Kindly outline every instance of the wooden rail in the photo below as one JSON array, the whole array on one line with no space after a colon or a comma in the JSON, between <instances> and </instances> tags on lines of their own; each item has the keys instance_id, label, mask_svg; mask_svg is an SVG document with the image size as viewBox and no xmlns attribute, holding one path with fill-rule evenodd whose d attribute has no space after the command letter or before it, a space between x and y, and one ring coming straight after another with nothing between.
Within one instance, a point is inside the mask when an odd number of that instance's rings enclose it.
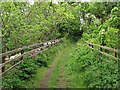
<instances>
[{"instance_id":1,"label":"wooden rail","mask_svg":"<svg viewBox=\"0 0 120 90\"><path fill-rule=\"evenodd\" d=\"M13 53L18 52L22 50L29 49L35 47L43 46L44 43L53 42L58 40L50 40L50 41L38 43L31 45L22 47L22 48L15 49L10 51L4 52L6 53L1 53L0 56L2 56L2 57Z\"/></svg>"},{"instance_id":2,"label":"wooden rail","mask_svg":"<svg viewBox=\"0 0 120 90\"><path fill-rule=\"evenodd\" d=\"M89 48L103 55L113 59L117 61L117 60L120 61L120 58L118 58L118 54L120 54L120 50L111 48L109 47L99 45L91 43L91 42L86 41L85 43L87 44ZM113 52L114 52L114 56L108 54L108 53L101 51L101 49L103 49ZM97 50L93 47L95 46L99 48L100 48L100 50Z\"/></svg>"},{"instance_id":3,"label":"wooden rail","mask_svg":"<svg viewBox=\"0 0 120 90\"><path fill-rule=\"evenodd\" d=\"M39 54L46 50L47 50L48 46L55 45L61 41L61 39L55 39L57 40L52 40L45 42L35 44L31 45L16 49L3 53L0 54L1 57L2 55L2 61L5 61L1 63L3 64L0 64L0 68L2 69L2 73L0 75L2 75L2 76L6 74L8 72L13 68L20 64L20 63L24 61L24 58L23 57L27 55L30 57L34 57ZM18 56L13 58L9 58L6 62L5 58L6 56L11 54L14 53L18 53L19 51L23 51L23 54L22 52L21 55ZM13 61L20 61L16 63L14 63L14 65L7 69L5 68L6 66L7 65L11 63L11 62L15 62ZM32 50L25 52L24 52L27 48L28 50L30 48L34 48Z\"/></svg>"},{"instance_id":4,"label":"wooden rail","mask_svg":"<svg viewBox=\"0 0 120 90\"><path fill-rule=\"evenodd\" d=\"M4 75L13 68L20 64L20 63L24 61L22 60L18 62L9 68L7 69L3 72L2 73L1 75ZM45 50L43 50L38 53L41 53ZM26 53L26 55L27 55L27 54Z\"/></svg>"}]
</instances>

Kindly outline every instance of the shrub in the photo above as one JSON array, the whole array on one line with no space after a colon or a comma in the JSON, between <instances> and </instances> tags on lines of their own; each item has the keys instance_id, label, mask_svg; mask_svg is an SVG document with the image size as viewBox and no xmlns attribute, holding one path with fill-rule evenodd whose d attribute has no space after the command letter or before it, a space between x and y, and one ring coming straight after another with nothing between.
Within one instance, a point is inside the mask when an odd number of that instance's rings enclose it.
<instances>
[{"instance_id":1,"label":"shrub","mask_svg":"<svg viewBox=\"0 0 120 90\"><path fill-rule=\"evenodd\" d=\"M15 75L8 75L3 78L3 85L5 89L10 88L8 89L12 88L19 88L23 87L24 81L20 80L20 79L17 75L13 74ZM11 90L12 90L13 89L11 89Z\"/></svg>"},{"instance_id":2,"label":"shrub","mask_svg":"<svg viewBox=\"0 0 120 90\"><path fill-rule=\"evenodd\" d=\"M44 59L46 58L38 57L34 60L36 60L36 64L40 66L44 66L47 67L48 65L46 60Z\"/></svg>"},{"instance_id":3,"label":"shrub","mask_svg":"<svg viewBox=\"0 0 120 90\"><path fill-rule=\"evenodd\" d=\"M85 82L86 87L91 88L113 88L117 87L117 83L118 77L117 79L118 68L117 63L114 62L114 60L112 60L108 58L107 57L102 55L102 56L99 54L95 54L97 53L89 49L83 44L84 45L80 45L77 51L79 51L80 54L78 55L81 56L76 59L72 69L73 70L78 73L82 73L80 72L84 73L83 80L84 84ZM107 60L109 59L109 62L106 62L106 60Z\"/></svg>"},{"instance_id":4,"label":"shrub","mask_svg":"<svg viewBox=\"0 0 120 90\"><path fill-rule=\"evenodd\" d=\"M27 60L25 61L21 64L19 66L19 71L20 69L18 76L19 74L19 77L23 80L28 80L33 77L36 72L37 66L34 62L33 60Z\"/></svg>"}]
</instances>

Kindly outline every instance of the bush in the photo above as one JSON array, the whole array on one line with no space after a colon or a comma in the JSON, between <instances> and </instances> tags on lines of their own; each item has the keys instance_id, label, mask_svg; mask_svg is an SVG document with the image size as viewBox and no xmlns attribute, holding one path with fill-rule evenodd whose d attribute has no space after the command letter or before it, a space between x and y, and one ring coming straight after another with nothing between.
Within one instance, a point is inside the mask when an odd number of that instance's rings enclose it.
<instances>
[{"instance_id":1,"label":"bush","mask_svg":"<svg viewBox=\"0 0 120 90\"><path fill-rule=\"evenodd\" d=\"M17 75L13 74L15 75L8 75L3 78L3 85L5 89L10 88L8 89L13 88L19 88L23 87L24 81L20 80L20 79Z\"/></svg>"},{"instance_id":2,"label":"bush","mask_svg":"<svg viewBox=\"0 0 120 90\"><path fill-rule=\"evenodd\" d=\"M84 45L80 45L77 51L79 51L80 54L78 55L81 57L78 57L73 65L73 66L72 70L78 73L82 73L80 72L84 73L83 80L84 84L85 82L86 87L91 88L116 88L117 86L117 80L118 80L117 76L118 70L117 63L114 62L114 60L112 60L106 57L102 55L102 56L99 54L97 54L93 51L89 49L83 44ZM109 62L106 62L106 60L107 60L109 59Z\"/></svg>"},{"instance_id":3,"label":"bush","mask_svg":"<svg viewBox=\"0 0 120 90\"><path fill-rule=\"evenodd\" d=\"M37 66L33 60L27 60L25 61L21 64L19 66L19 71L20 69L18 76L19 74L19 77L23 80L28 80L33 77L36 72Z\"/></svg>"},{"instance_id":4,"label":"bush","mask_svg":"<svg viewBox=\"0 0 120 90\"><path fill-rule=\"evenodd\" d=\"M48 65L46 60L44 59L46 58L38 57L34 60L36 60L36 63L37 65L47 67Z\"/></svg>"}]
</instances>

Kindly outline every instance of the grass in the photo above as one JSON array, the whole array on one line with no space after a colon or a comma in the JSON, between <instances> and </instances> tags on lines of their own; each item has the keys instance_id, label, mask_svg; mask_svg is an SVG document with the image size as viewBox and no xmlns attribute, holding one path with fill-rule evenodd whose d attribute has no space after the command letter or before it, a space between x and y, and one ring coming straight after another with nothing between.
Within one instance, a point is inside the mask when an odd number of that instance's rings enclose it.
<instances>
[{"instance_id":1,"label":"grass","mask_svg":"<svg viewBox=\"0 0 120 90\"><path fill-rule=\"evenodd\" d=\"M101 78L100 73L102 73L99 69L103 70L103 74L106 73L103 77L102 76L103 80L105 75L106 80L113 82L109 80L113 80L109 74L110 71L108 71L106 64L102 64L102 67L101 67L101 63L99 63L99 55L95 54L94 52L90 50L81 42L79 44L75 43L72 43L68 41L66 42L65 42L60 45L52 47L48 50L44 52L44 53L47 58L48 66L49 66L54 59L60 50L61 53L59 57L57 59L57 63L52 74L51 79L47 82L49 82L49 88L58 88L62 85L63 87L61 88L84 88L91 87L102 84L104 82L99 82L100 80L99 75ZM37 73L35 74L35 78L32 78L30 81L26 82L26 87L31 88L38 88L40 87L40 83L49 67L44 67L37 69ZM114 69L111 65L107 65L110 66L108 67L114 70L115 68ZM42 58L45 55L41 55ZM104 83L107 83L105 80ZM113 75L115 75L114 72ZM103 67L105 68L101 68Z\"/></svg>"},{"instance_id":2,"label":"grass","mask_svg":"<svg viewBox=\"0 0 120 90\"><path fill-rule=\"evenodd\" d=\"M49 88L59 88L60 84L64 84L62 88L78 88L97 87L116 87L116 82L117 64L114 63L114 61L111 61L107 58L106 57L102 56L102 58L99 57L99 54L97 54L90 50L81 42L79 44L70 42L69 41L65 41L65 42L59 45L50 47L49 50L46 51L40 55L40 57L44 58L46 61L47 59L48 67L42 67L38 68L34 78L31 78L30 81L25 82L25 87L30 88L38 88L40 87L40 83L49 67L49 66L54 59L60 50L61 54L58 59L50 80L49 83ZM108 61L106 64L106 60L108 59L109 60L109 64ZM103 81L101 83L101 79L102 77ZM102 64L99 60L100 60L101 58Z\"/></svg>"},{"instance_id":3,"label":"grass","mask_svg":"<svg viewBox=\"0 0 120 90\"><path fill-rule=\"evenodd\" d=\"M26 87L29 88L39 88L40 87L40 83L44 76L47 70L47 68L46 67L42 67L38 69L37 68L37 73L35 74L35 78L31 79L30 81L26 82Z\"/></svg>"},{"instance_id":4,"label":"grass","mask_svg":"<svg viewBox=\"0 0 120 90\"><path fill-rule=\"evenodd\" d=\"M40 85L41 81L48 70L50 65L52 61L58 53L58 51L60 51L62 49L63 45L61 44L62 45L58 45L50 47L49 48L49 49L44 52L37 57L42 57L46 59L47 59L48 67L42 67L38 68L34 78L33 78L29 81L27 81L25 87L30 88L40 88ZM57 76L56 74L54 78Z\"/></svg>"},{"instance_id":5,"label":"grass","mask_svg":"<svg viewBox=\"0 0 120 90\"><path fill-rule=\"evenodd\" d=\"M57 86L58 79L59 69L59 64L57 63L55 70L52 75L51 80L49 82L49 86L47 87L52 88L56 88Z\"/></svg>"},{"instance_id":6,"label":"grass","mask_svg":"<svg viewBox=\"0 0 120 90\"><path fill-rule=\"evenodd\" d=\"M58 84L60 84L60 82L58 80L59 77L58 76L61 72L62 71L62 75L61 79L65 81L62 81L66 83L65 84L63 88L83 88L84 86L83 81L82 83L82 78L80 77L84 76L80 73L78 73L72 70L73 67L72 66L77 58L78 58L78 54L79 55L76 49L78 49L75 47L77 47L76 43L70 43L68 42L64 47L64 49L62 55L60 56L57 64L53 74L52 73L52 77L50 81L49 86L52 88L58 88ZM62 67L64 70L61 70L61 66Z\"/></svg>"},{"instance_id":7,"label":"grass","mask_svg":"<svg viewBox=\"0 0 120 90\"><path fill-rule=\"evenodd\" d=\"M74 68L73 65L74 64L76 59L77 59L79 55L77 51L76 52L77 45L75 44L71 44L66 50L66 54L63 54L62 58L63 56L63 61L61 59L61 64L64 64L62 63L64 61L65 62L64 65L64 70L63 74L64 72L63 79L69 82L67 84L66 87L69 88L83 88L84 86L82 80L81 76L82 78L82 74L74 71L72 69Z\"/></svg>"}]
</instances>

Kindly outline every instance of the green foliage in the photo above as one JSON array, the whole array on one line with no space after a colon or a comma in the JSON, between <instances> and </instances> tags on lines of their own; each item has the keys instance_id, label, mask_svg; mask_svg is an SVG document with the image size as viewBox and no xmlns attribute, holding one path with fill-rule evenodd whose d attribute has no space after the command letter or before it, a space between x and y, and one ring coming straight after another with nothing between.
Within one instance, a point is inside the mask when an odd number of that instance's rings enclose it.
<instances>
[{"instance_id":1,"label":"green foliage","mask_svg":"<svg viewBox=\"0 0 120 90\"><path fill-rule=\"evenodd\" d=\"M12 75L12 73L10 76L10 74L6 76L5 76L3 80L3 85L6 89L10 89L11 88L11 90L12 90L12 88L20 88L24 86L24 81L21 80L16 74Z\"/></svg>"},{"instance_id":2,"label":"green foliage","mask_svg":"<svg viewBox=\"0 0 120 90\"><path fill-rule=\"evenodd\" d=\"M118 12L119 14L119 8L118 10L119 3L113 2L115 3L95 3L97 2L89 4L88 4L86 12L87 13L83 16L87 17L84 19L86 22L85 26L87 27L83 29L85 29L82 36L83 36L83 40L92 42L97 44L105 46L103 45L105 45L109 47L116 48L118 47L118 41L119 37L118 39L119 24L120 20L119 16ZM86 7L85 5L84 7ZM95 8L95 12L94 10ZM101 5L98 5L99 4Z\"/></svg>"},{"instance_id":3,"label":"green foliage","mask_svg":"<svg viewBox=\"0 0 120 90\"><path fill-rule=\"evenodd\" d=\"M19 66L19 70L20 70L18 75L19 75L20 78L24 80L28 80L33 77L36 72L37 66L38 65L34 65L36 64L32 61L34 60L27 60L25 61L21 64Z\"/></svg>"},{"instance_id":4,"label":"green foliage","mask_svg":"<svg viewBox=\"0 0 120 90\"><path fill-rule=\"evenodd\" d=\"M79 31L79 14L77 10L78 8L78 6L72 6L67 3L57 4L52 4L48 2L35 3L33 6L32 4L32 6L25 2L13 2L15 3L9 2L0 2L1 12L0 16L2 23L2 29L3 41L8 48L7 50L6 47L3 47L3 51L9 50L27 45L28 45L32 44L36 42L40 42L44 40L54 39L59 37L63 37L65 35L65 31L67 33L74 33ZM70 34L75 36L77 34Z\"/></svg>"},{"instance_id":5,"label":"green foliage","mask_svg":"<svg viewBox=\"0 0 120 90\"><path fill-rule=\"evenodd\" d=\"M105 57L99 54L97 54L93 51L92 51L89 49L88 48L85 44L81 45L79 44L78 43L79 47L77 50L79 51L79 56L81 57L78 57L72 67L72 70L76 72L76 73L80 72L78 73L84 73L82 79L86 87L91 88L115 88L117 87L118 77L117 79L118 68L117 63L113 62L115 61L110 59L109 60L108 62L108 58Z\"/></svg>"},{"instance_id":6,"label":"green foliage","mask_svg":"<svg viewBox=\"0 0 120 90\"><path fill-rule=\"evenodd\" d=\"M3 79L3 84L4 88L10 88L8 89L17 88L29 88L28 85L26 85L28 82L31 84L34 82L29 82L30 81L35 78L36 72L39 68L46 67L48 67L48 64L49 66L51 62L54 58L56 54L61 47L61 44L60 46L56 45L58 46L50 47L49 46L49 50L47 50L42 53L38 56L34 58L30 59L28 59L24 60L21 64L19 64L15 70L16 71L12 71L10 74L6 74L6 75ZM46 69L48 68L44 68Z\"/></svg>"},{"instance_id":7,"label":"green foliage","mask_svg":"<svg viewBox=\"0 0 120 90\"><path fill-rule=\"evenodd\" d=\"M2 30L1 28L2 34L0 31L0 36L3 36L2 40L4 44L3 45L2 50L3 52L27 45L29 45L38 42L45 41L61 37L67 37L67 39L69 39L73 41L78 41L81 37L83 41L89 41L100 45L107 46L114 48L118 48L118 40L119 40L118 36L120 25L119 26L120 20L119 14L120 12L119 6L120 4L119 2L104 2L102 3L98 2L84 3L64 2L57 4L53 4L49 2L34 3L34 5L29 5L28 3L24 2L0 2L0 9L1 7L0 15L0 19L2 22ZM85 76L83 78L84 83L86 83L86 87L93 87L97 88L102 87L116 87L117 85L117 74L117 65L111 60L105 57L99 55L91 51L83 44L83 46L81 45L79 49L78 47L79 56L76 60L71 66L72 66L72 70L78 73L82 73L83 72ZM57 50L58 49L52 49L50 48L49 50L44 53L43 53L38 57L32 60L32 59L24 61L23 63L19 65L19 74L15 75L15 77L12 76L12 75L5 77L3 85L8 88L17 88L23 85L23 82L26 81L30 80L35 75L37 67L39 66L43 66L47 67L50 63L56 54ZM109 60L108 64L106 61Z\"/></svg>"},{"instance_id":8,"label":"green foliage","mask_svg":"<svg viewBox=\"0 0 120 90\"><path fill-rule=\"evenodd\" d=\"M45 57L45 55L42 57L37 57L35 60L37 65L38 64L40 66L48 67L46 66L48 66L47 61ZM44 58L43 59L43 57L44 57Z\"/></svg>"}]
</instances>

